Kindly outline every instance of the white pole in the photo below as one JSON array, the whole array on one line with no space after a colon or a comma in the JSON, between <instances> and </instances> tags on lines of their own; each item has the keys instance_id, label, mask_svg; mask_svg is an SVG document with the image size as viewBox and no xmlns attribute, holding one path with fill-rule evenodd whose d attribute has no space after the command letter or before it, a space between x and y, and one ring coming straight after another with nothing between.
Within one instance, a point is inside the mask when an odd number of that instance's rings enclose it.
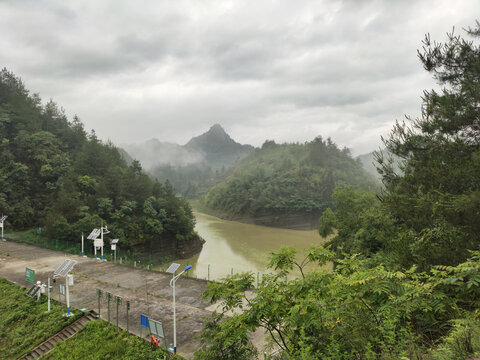
<instances>
[{"instance_id":1,"label":"white pole","mask_svg":"<svg viewBox=\"0 0 480 360\"><path fill-rule=\"evenodd\" d=\"M4 221L2 221L0 225L1 225L2 231L1 240L5 241L4 236ZM3 215L2 216L3 218Z\"/></svg>"},{"instance_id":2,"label":"white pole","mask_svg":"<svg viewBox=\"0 0 480 360\"><path fill-rule=\"evenodd\" d=\"M104 229L102 224L101 231L101 260L103 260L103 231Z\"/></svg>"},{"instance_id":3,"label":"white pole","mask_svg":"<svg viewBox=\"0 0 480 360\"><path fill-rule=\"evenodd\" d=\"M94 243L94 258L97 259L97 248Z\"/></svg>"},{"instance_id":4,"label":"white pole","mask_svg":"<svg viewBox=\"0 0 480 360\"><path fill-rule=\"evenodd\" d=\"M173 311L174 329L174 354L176 354L176 307L175 290L175 283L176 281L174 273L173 275Z\"/></svg>"},{"instance_id":5,"label":"white pole","mask_svg":"<svg viewBox=\"0 0 480 360\"><path fill-rule=\"evenodd\" d=\"M69 293L69 286L68 284L69 280L69 276L68 274L65 278L66 282L66 294L67 312L67 317L69 317L71 315L70 312Z\"/></svg>"},{"instance_id":6,"label":"white pole","mask_svg":"<svg viewBox=\"0 0 480 360\"><path fill-rule=\"evenodd\" d=\"M81 255L83 258L84 254L84 235L82 231L82 241L81 246L82 246L81 251Z\"/></svg>"},{"instance_id":7,"label":"white pole","mask_svg":"<svg viewBox=\"0 0 480 360\"><path fill-rule=\"evenodd\" d=\"M47 291L48 297L48 311L49 313L51 309L50 296L50 278L48 278L48 290L47 288L48 293Z\"/></svg>"}]
</instances>

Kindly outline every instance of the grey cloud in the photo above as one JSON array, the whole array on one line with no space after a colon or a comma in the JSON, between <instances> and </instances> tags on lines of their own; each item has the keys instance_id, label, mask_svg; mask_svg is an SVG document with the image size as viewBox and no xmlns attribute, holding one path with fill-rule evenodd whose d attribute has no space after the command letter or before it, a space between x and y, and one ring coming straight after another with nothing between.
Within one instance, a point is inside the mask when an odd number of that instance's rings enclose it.
<instances>
[{"instance_id":1,"label":"grey cloud","mask_svg":"<svg viewBox=\"0 0 480 360\"><path fill-rule=\"evenodd\" d=\"M98 136L122 143L141 142L153 137L166 141L182 143L208 129L212 123L221 123L237 141L258 146L268 137L279 141L306 141L317 135L330 136L341 144L367 150L376 147L380 134L404 114L419 114L421 90L435 85L425 74L415 54L424 34L430 32L438 40L454 25L461 28L472 24L480 6L477 0L453 3L447 0L436 1L336 0L294 2L287 0L273 2L243 1L220 2L214 1L142 1L138 3L123 1L85 1L68 2L43 0L37 1L0 2L0 12L5 15L0 19L0 65L14 71L46 99L53 97L71 116L76 112L89 128L96 128Z\"/></svg>"}]
</instances>

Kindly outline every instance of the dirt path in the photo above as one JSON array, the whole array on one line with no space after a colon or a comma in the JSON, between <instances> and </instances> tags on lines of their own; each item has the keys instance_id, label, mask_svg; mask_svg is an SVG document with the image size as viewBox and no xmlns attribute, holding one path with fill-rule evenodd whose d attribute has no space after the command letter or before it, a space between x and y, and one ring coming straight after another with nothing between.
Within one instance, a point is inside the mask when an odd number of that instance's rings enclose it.
<instances>
[{"instance_id":1,"label":"dirt path","mask_svg":"<svg viewBox=\"0 0 480 360\"><path fill-rule=\"evenodd\" d=\"M80 309L84 308L98 310L96 288L122 297L125 301L119 307L119 326L126 329L126 315L125 300L129 299L131 304L129 314L129 330L140 336L147 335L147 330L140 326L140 315L145 314L163 323L167 345L173 347L173 321L172 290L169 285L171 275L143 270L78 256L17 243L0 241L0 276L25 286L31 285L25 279L25 267L35 270L35 281L39 280L46 283L48 277L53 277L54 270L67 258L77 261L72 273L74 277L74 285L70 287L70 298L71 306ZM197 337L203 327L203 318L211 313L205 308L210 304L202 302L201 295L206 286L206 281L182 277L176 281L177 341L177 348L179 353L187 358L192 358L193 352L200 346ZM116 324L116 305L113 300L110 304L110 321ZM105 297L101 301L101 317L107 320L107 303ZM65 283L60 279L53 287L52 298L59 300L59 283Z\"/></svg>"}]
</instances>

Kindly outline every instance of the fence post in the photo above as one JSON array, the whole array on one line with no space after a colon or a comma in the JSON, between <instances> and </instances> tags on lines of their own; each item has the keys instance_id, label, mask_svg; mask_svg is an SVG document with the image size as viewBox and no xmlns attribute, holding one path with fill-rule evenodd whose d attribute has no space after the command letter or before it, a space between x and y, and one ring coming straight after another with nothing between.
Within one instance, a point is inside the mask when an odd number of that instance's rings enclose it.
<instances>
[{"instance_id":1,"label":"fence post","mask_svg":"<svg viewBox=\"0 0 480 360\"><path fill-rule=\"evenodd\" d=\"M130 307L130 302L128 299L126 302L126 324L127 336L129 336L129 319L128 314Z\"/></svg>"},{"instance_id":2,"label":"fence post","mask_svg":"<svg viewBox=\"0 0 480 360\"><path fill-rule=\"evenodd\" d=\"M110 302L112 295L111 293L107 292L107 305L108 319L109 324L110 322Z\"/></svg>"}]
</instances>

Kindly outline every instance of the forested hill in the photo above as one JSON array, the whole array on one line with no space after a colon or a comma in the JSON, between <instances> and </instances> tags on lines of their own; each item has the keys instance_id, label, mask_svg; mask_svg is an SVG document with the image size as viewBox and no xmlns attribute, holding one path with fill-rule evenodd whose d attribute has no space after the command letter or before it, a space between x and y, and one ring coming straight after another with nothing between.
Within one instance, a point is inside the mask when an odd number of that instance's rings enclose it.
<instances>
[{"instance_id":1,"label":"forested hill","mask_svg":"<svg viewBox=\"0 0 480 360\"><path fill-rule=\"evenodd\" d=\"M250 145L242 145L232 139L219 124L215 124L206 132L193 138L185 145L163 142L156 139L152 139L142 144L124 146L129 155L141 161L150 175L162 182L169 181L176 192L193 199L197 194L198 186L215 176L215 174L224 170L254 151L254 147Z\"/></svg>"},{"instance_id":2,"label":"forested hill","mask_svg":"<svg viewBox=\"0 0 480 360\"><path fill-rule=\"evenodd\" d=\"M296 216L300 219L306 216L315 219L313 226L321 213L332 204L332 194L336 186L343 185L352 185L365 189L373 189L376 181L362 167L361 163L352 158L348 149L340 149L330 139L324 140L320 137L304 144L277 144L272 141L266 141L262 147L241 161L228 172L224 179L210 189L202 201L205 207L231 217L246 216L257 218L283 215L276 218L258 222L270 225L286 225L284 215Z\"/></svg>"},{"instance_id":3,"label":"forested hill","mask_svg":"<svg viewBox=\"0 0 480 360\"><path fill-rule=\"evenodd\" d=\"M31 95L20 79L4 68L0 73L0 212L9 216L8 221L16 230L41 226L49 237L72 240L79 238L82 232L87 234L94 228L100 227L102 223L108 225L112 237L119 238L123 249L133 249L137 251L163 249L171 256L190 255L183 251L187 248L198 251L203 243L194 232L194 219L189 204L181 198L175 196L172 189L154 181L143 172L138 161L133 161L129 167L111 142L104 143L98 139L93 131L89 135L85 131L83 125L75 115L71 122L52 100L43 106L38 94Z\"/></svg>"},{"instance_id":4,"label":"forested hill","mask_svg":"<svg viewBox=\"0 0 480 360\"><path fill-rule=\"evenodd\" d=\"M202 155L204 159L204 163L211 167L214 170L219 170L223 167L228 167L235 163L236 161L245 157L254 151L254 147L250 145L243 145L236 142L227 134L221 125L215 124L205 133L199 136L192 138L185 146L185 148L194 153L198 153Z\"/></svg>"}]
</instances>

